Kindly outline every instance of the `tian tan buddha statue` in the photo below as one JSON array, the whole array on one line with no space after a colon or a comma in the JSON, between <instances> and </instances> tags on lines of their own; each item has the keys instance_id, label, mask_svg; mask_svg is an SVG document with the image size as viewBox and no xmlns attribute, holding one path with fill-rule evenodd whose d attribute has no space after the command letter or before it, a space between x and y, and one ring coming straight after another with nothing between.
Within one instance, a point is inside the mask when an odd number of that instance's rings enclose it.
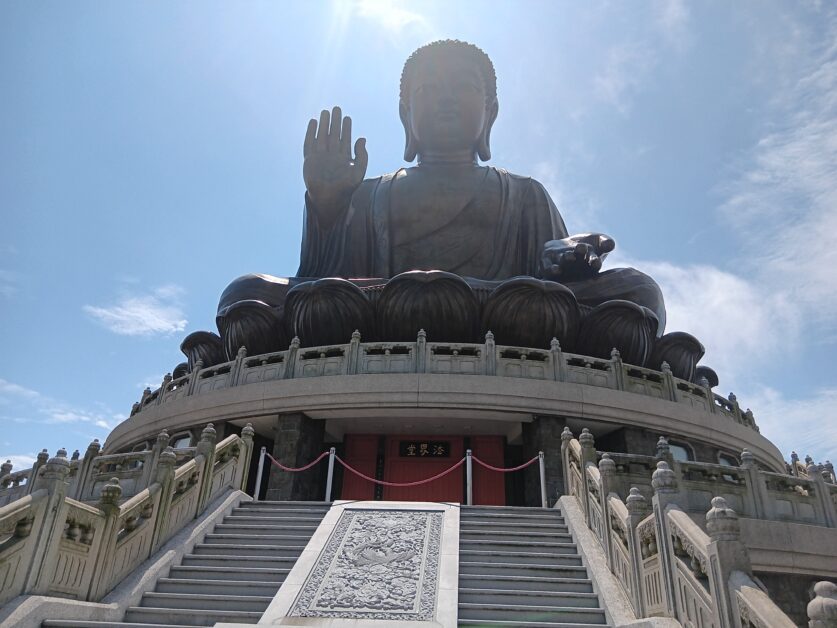
<instances>
[{"instance_id":1,"label":"tian tan buddha statue","mask_svg":"<svg viewBox=\"0 0 837 628\"><path fill-rule=\"evenodd\" d=\"M185 339L183 348L192 363L199 357L207 364L233 358L243 345L249 356L284 349L295 335L304 347L346 343L356 329L366 341L414 341L420 328L425 330L429 342L477 342L490 330L499 345L548 348L555 337L564 350L605 358L617 347L625 362L659 368L665 359L677 376L692 380L704 347L690 335L677 333L664 336L665 308L660 288L649 276L630 268L601 271L602 261L615 245L613 238L597 233L570 235L550 195L538 181L479 163L491 159L490 137L498 112L495 71L488 55L472 44L452 40L434 42L416 50L405 63L401 79L399 111L406 138L404 161L416 164L382 176L365 179L367 163L365 138L352 142L352 120L337 107L309 123L304 143L305 214L300 267L294 279L251 274L234 280L221 295L217 316L220 337L201 331Z\"/></svg>"}]
</instances>

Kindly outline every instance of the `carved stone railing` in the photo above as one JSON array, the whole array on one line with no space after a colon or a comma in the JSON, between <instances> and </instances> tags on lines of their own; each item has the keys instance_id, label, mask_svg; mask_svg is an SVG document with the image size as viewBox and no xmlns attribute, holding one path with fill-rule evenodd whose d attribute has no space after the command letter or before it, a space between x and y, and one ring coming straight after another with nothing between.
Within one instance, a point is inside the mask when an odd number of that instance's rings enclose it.
<instances>
[{"instance_id":1,"label":"carved stone railing","mask_svg":"<svg viewBox=\"0 0 837 628\"><path fill-rule=\"evenodd\" d=\"M166 447L118 459L125 461L141 461L143 467L130 467L148 479L147 485L125 501L120 478L115 474L104 486L98 483L96 474L76 474L91 481L87 484L76 481L80 495L97 495L96 504L85 503L67 495L74 482L70 477L71 464L63 450L46 462L36 476L30 493L0 508L0 605L21 594L38 594L97 602L186 524L202 513L210 502L228 489L245 487L253 446L252 426L243 427L242 436L232 435L217 444L215 431L211 424L204 429L192 460L175 467L177 458L166 437L157 440ZM98 469L104 473L118 458L102 456ZM92 467L96 456L84 460Z\"/></svg>"},{"instance_id":2,"label":"carved stone railing","mask_svg":"<svg viewBox=\"0 0 837 628\"><path fill-rule=\"evenodd\" d=\"M420 373L495 376L575 383L624 391L679 403L710 413L723 415L738 423L758 430L750 410L742 411L734 395L724 398L714 393L708 385L697 384L674 377L665 362L659 371L623 363L618 351L614 350L609 360L562 352L557 340L553 339L550 350L496 345L490 331L483 344L427 342L425 332L420 330L416 342L361 342L359 333L355 331L349 344L302 348L295 337L286 351L248 357L243 347L234 360L205 368L199 360L191 373L175 379L167 374L158 390L146 389L131 411L132 416L149 407L233 387L277 380L338 375Z\"/></svg>"},{"instance_id":3,"label":"carved stone railing","mask_svg":"<svg viewBox=\"0 0 837 628\"><path fill-rule=\"evenodd\" d=\"M714 495L705 514L705 530L691 515L704 503L702 498L690 500L689 494L714 486L715 490L731 490L754 516L777 514L768 501L750 495L774 476L758 470L751 457L744 454L742 468L708 464L672 462L664 438L658 446L658 457L643 457L596 451L593 435L585 428L576 440L567 427L562 435L561 455L568 496L578 500L587 525L603 549L607 562L639 617L673 617L688 627L715 628L790 628L795 625L754 580L747 547L741 541L737 514L722 496ZM832 627L832 623L813 624L832 611L837 619L837 588L820 582L818 596L808 607L813 626ZM617 492L622 483L619 474L638 474L636 467L650 467L648 458L655 462L650 481L650 499L636 486L630 487L625 499ZM812 466L803 489L811 493L804 500L830 494L824 475ZM818 524L827 526L830 518L823 512Z\"/></svg>"}]
</instances>

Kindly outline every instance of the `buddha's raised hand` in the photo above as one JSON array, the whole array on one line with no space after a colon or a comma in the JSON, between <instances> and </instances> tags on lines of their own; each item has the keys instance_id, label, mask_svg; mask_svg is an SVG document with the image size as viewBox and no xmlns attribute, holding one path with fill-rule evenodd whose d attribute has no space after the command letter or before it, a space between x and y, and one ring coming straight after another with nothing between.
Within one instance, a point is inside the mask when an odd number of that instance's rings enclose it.
<instances>
[{"instance_id":1,"label":"buddha's raised hand","mask_svg":"<svg viewBox=\"0 0 837 628\"><path fill-rule=\"evenodd\" d=\"M340 107L334 107L330 115L326 109L322 111L318 122L314 118L309 121L304 144L304 154L303 177L309 196L318 211L332 218L341 210L347 206L353 192L364 179L368 161L365 138L359 138L354 146L355 157L352 159L351 128L352 124L350 116L343 117Z\"/></svg>"},{"instance_id":2,"label":"buddha's raised hand","mask_svg":"<svg viewBox=\"0 0 837 628\"><path fill-rule=\"evenodd\" d=\"M560 240L552 240L545 243L542 259L542 278L558 281L571 281L588 278L598 273L607 254L615 248L615 241L607 235L595 233L574 235Z\"/></svg>"}]
</instances>

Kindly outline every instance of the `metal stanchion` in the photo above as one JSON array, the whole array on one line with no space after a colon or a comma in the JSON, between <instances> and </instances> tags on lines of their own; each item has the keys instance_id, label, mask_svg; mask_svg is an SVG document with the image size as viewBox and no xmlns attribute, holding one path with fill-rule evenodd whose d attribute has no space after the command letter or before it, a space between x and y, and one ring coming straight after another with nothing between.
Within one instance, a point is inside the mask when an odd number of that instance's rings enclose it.
<instances>
[{"instance_id":1,"label":"metal stanchion","mask_svg":"<svg viewBox=\"0 0 837 628\"><path fill-rule=\"evenodd\" d=\"M466 453L466 505L473 505L473 491L472 458L472 450L467 448Z\"/></svg>"},{"instance_id":2,"label":"metal stanchion","mask_svg":"<svg viewBox=\"0 0 837 628\"><path fill-rule=\"evenodd\" d=\"M259 460L253 499L254 503L255 502L259 501L259 498L262 480L264 466L266 453L266 447L262 446L260 452Z\"/></svg>"},{"instance_id":3,"label":"metal stanchion","mask_svg":"<svg viewBox=\"0 0 837 628\"><path fill-rule=\"evenodd\" d=\"M540 484L542 507L544 508L548 508L548 503L546 485L544 454L543 451L539 451L538 454L539 462Z\"/></svg>"},{"instance_id":4,"label":"metal stanchion","mask_svg":"<svg viewBox=\"0 0 837 628\"><path fill-rule=\"evenodd\" d=\"M329 459L327 475L327 480L325 492L325 502L331 502L332 485L335 456L335 448L331 447L329 451Z\"/></svg>"}]
</instances>

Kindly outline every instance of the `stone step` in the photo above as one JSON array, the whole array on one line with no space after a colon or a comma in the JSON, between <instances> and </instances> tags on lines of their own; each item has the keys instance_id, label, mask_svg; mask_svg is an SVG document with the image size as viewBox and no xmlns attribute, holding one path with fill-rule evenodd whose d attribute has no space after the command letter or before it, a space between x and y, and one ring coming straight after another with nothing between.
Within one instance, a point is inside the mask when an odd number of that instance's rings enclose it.
<instances>
[{"instance_id":1,"label":"stone step","mask_svg":"<svg viewBox=\"0 0 837 628\"><path fill-rule=\"evenodd\" d=\"M482 561L459 561L459 575L524 576L562 578L587 578L586 567L565 565L558 566L551 564L501 564Z\"/></svg>"},{"instance_id":2,"label":"stone step","mask_svg":"<svg viewBox=\"0 0 837 628\"><path fill-rule=\"evenodd\" d=\"M496 621L479 619L465 619L459 618L458 625L464 627L469 626L473 626L477 628L601 628L602 624L551 622L527 621L514 621L500 620Z\"/></svg>"},{"instance_id":3,"label":"stone step","mask_svg":"<svg viewBox=\"0 0 837 628\"><path fill-rule=\"evenodd\" d=\"M195 624L165 624L155 623L117 622L86 620L44 620L41 625L43 628L203 628L203 626Z\"/></svg>"},{"instance_id":4,"label":"stone step","mask_svg":"<svg viewBox=\"0 0 837 628\"><path fill-rule=\"evenodd\" d=\"M573 543L572 535L568 531L556 532L545 534L540 532L524 531L499 531L484 527L476 528L471 528L461 524L460 531L460 540L483 540L503 541L510 540L521 541L536 545L547 538L549 542Z\"/></svg>"},{"instance_id":5,"label":"stone step","mask_svg":"<svg viewBox=\"0 0 837 628\"><path fill-rule=\"evenodd\" d=\"M537 565L582 565L581 557L578 553L568 554L555 554L533 551L529 552L523 551L479 551L469 549L460 551L460 561L480 562L501 565L514 564Z\"/></svg>"},{"instance_id":6,"label":"stone step","mask_svg":"<svg viewBox=\"0 0 837 628\"><path fill-rule=\"evenodd\" d=\"M161 578L157 582L155 591L165 593L202 594L217 594L268 596L274 596L282 583L267 581L248 581L213 579Z\"/></svg>"},{"instance_id":7,"label":"stone step","mask_svg":"<svg viewBox=\"0 0 837 628\"><path fill-rule=\"evenodd\" d=\"M245 514L238 514L228 515L223 519L223 524L228 525L271 526L297 525L316 526L321 522L323 517L319 516L299 516L295 517L262 515L256 516L247 513Z\"/></svg>"},{"instance_id":8,"label":"stone step","mask_svg":"<svg viewBox=\"0 0 837 628\"><path fill-rule=\"evenodd\" d=\"M249 501L240 503L238 507L248 509L270 509L274 510L293 509L319 510L326 511L331 507L331 502L313 501L259 501L257 502Z\"/></svg>"},{"instance_id":9,"label":"stone step","mask_svg":"<svg viewBox=\"0 0 837 628\"><path fill-rule=\"evenodd\" d=\"M474 512L463 509L460 513L460 521L467 521L480 520L532 523L543 522L564 524L564 520L562 516L554 514L521 513L507 512Z\"/></svg>"},{"instance_id":10,"label":"stone step","mask_svg":"<svg viewBox=\"0 0 837 628\"><path fill-rule=\"evenodd\" d=\"M545 534L568 533L568 528L564 523L557 521L553 522L547 521L532 523L528 523L509 521L494 520L479 518L475 518L460 521L460 528L464 531L490 530L495 532L499 531L520 532L524 532L540 534Z\"/></svg>"},{"instance_id":11,"label":"stone step","mask_svg":"<svg viewBox=\"0 0 837 628\"><path fill-rule=\"evenodd\" d=\"M305 525L291 524L284 525L234 524L227 524L223 523L215 526L212 534L235 534L265 536L287 534L293 534L311 536L317 528L318 524Z\"/></svg>"},{"instance_id":12,"label":"stone step","mask_svg":"<svg viewBox=\"0 0 837 628\"><path fill-rule=\"evenodd\" d=\"M147 607L177 609L187 609L196 611L213 610L225 610L259 612L264 612L272 600L273 596L238 595L228 594L188 593L147 592L143 596L140 603L140 607Z\"/></svg>"},{"instance_id":13,"label":"stone step","mask_svg":"<svg viewBox=\"0 0 837 628\"><path fill-rule=\"evenodd\" d=\"M248 534L218 533L209 533L204 536L204 544L213 544L217 543L224 544L259 545L272 545L279 546L303 544L307 544L310 539L311 534L257 534L252 532Z\"/></svg>"},{"instance_id":14,"label":"stone step","mask_svg":"<svg viewBox=\"0 0 837 628\"><path fill-rule=\"evenodd\" d=\"M201 543L194 546L193 555L212 555L245 556L261 557L266 556L298 557L304 549L305 544L289 545L249 545L214 543Z\"/></svg>"},{"instance_id":15,"label":"stone step","mask_svg":"<svg viewBox=\"0 0 837 628\"><path fill-rule=\"evenodd\" d=\"M303 516L323 516L328 511L329 507L290 507L278 508L270 506L264 506L260 503L256 504L250 504L246 505L242 504L232 509L231 514L246 514L254 516L286 516L290 517L298 515Z\"/></svg>"},{"instance_id":16,"label":"stone step","mask_svg":"<svg viewBox=\"0 0 837 628\"><path fill-rule=\"evenodd\" d=\"M280 569L229 567L199 566L175 566L170 569L170 577L174 578L216 580L258 581L262 582L269 581L282 583L291 569Z\"/></svg>"},{"instance_id":17,"label":"stone step","mask_svg":"<svg viewBox=\"0 0 837 628\"><path fill-rule=\"evenodd\" d=\"M547 509L540 507L506 506L480 505L461 505L461 512L489 512L528 513L554 513L562 516L562 511L558 507Z\"/></svg>"},{"instance_id":18,"label":"stone step","mask_svg":"<svg viewBox=\"0 0 837 628\"><path fill-rule=\"evenodd\" d=\"M459 587L478 589L523 590L521 591L538 590L552 592L570 592L593 593L593 586L591 581L585 573L583 577L557 577L529 576L498 574L460 574L459 581Z\"/></svg>"},{"instance_id":19,"label":"stone step","mask_svg":"<svg viewBox=\"0 0 837 628\"><path fill-rule=\"evenodd\" d=\"M566 543L546 541L535 544L528 541L518 541L501 539L499 540L488 540L481 539L477 540L460 540L460 550L501 551L524 551L531 550L551 555L562 554L573 554L577 553L577 546L573 543Z\"/></svg>"},{"instance_id":20,"label":"stone step","mask_svg":"<svg viewBox=\"0 0 837 628\"><path fill-rule=\"evenodd\" d=\"M544 605L566 607L600 608L598 597L595 593L585 592L577 592L530 590L467 588L459 587L459 603L483 604L488 603L505 605L526 606L535 606Z\"/></svg>"},{"instance_id":21,"label":"stone step","mask_svg":"<svg viewBox=\"0 0 837 628\"><path fill-rule=\"evenodd\" d=\"M606 625L606 619L604 611L600 609L588 609L576 607L552 606L548 605L526 606L520 606L511 604L459 603L459 619L494 620L504 620L534 622L558 622L568 624L576 624L580 623L598 625Z\"/></svg>"},{"instance_id":22,"label":"stone step","mask_svg":"<svg viewBox=\"0 0 837 628\"><path fill-rule=\"evenodd\" d=\"M190 625L211 626L218 622L256 624L263 613L258 612L227 610L205 610L199 611L188 609L154 608L150 607L128 607L125 617L125 621L152 624L173 624L186 623Z\"/></svg>"},{"instance_id":23,"label":"stone step","mask_svg":"<svg viewBox=\"0 0 837 628\"><path fill-rule=\"evenodd\" d=\"M290 569L296 561L297 557L269 556L253 556L211 555L187 555L183 557L181 565L185 567L199 566L216 567L283 569Z\"/></svg>"}]
</instances>

